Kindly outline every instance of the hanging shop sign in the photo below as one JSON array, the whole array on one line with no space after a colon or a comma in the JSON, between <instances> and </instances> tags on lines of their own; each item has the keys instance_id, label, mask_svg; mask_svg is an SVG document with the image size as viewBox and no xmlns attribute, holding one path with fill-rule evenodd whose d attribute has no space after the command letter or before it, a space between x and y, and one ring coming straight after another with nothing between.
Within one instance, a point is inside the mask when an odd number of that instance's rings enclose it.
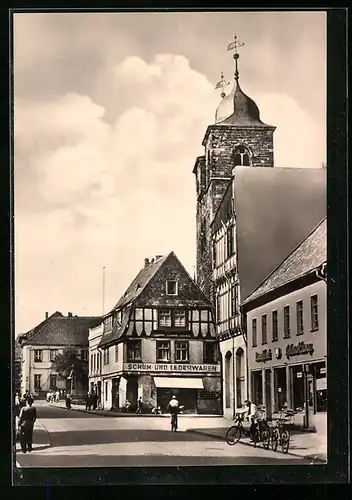
<instances>
[{"instance_id":1,"label":"hanging shop sign","mask_svg":"<svg viewBox=\"0 0 352 500\"><path fill-rule=\"evenodd\" d=\"M286 346L286 357L288 358L299 355L308 354L312 355L314 352L314 347L312 343L308 344L305 344L304 342L300 342L296 345L292 344Z\"/></svg>"},{"instance_id":2,"label":"hanging shop sign","mask_svg":"<svg viewBox=\"0 0 352 500\"><path fill-rule=\"evenodd\" d=\"M188 373L220 373L220 365L186 364L178 364L146 363L123 363L123 371L136 372L168 372L166 373L174 372L181 373L179 372Z\"/></svg>"},{"instance_id":3,"label":"hanging shop sign","mask_svg":"<svg viewBox=\"0 0 352 500\"><path fill-rule=\"evenodd\" d=\"M255 358L256 362L264 362L272 360L272 353L271 349L266 349L259 353L255 353Z\"/></svg>"}]
</instances>

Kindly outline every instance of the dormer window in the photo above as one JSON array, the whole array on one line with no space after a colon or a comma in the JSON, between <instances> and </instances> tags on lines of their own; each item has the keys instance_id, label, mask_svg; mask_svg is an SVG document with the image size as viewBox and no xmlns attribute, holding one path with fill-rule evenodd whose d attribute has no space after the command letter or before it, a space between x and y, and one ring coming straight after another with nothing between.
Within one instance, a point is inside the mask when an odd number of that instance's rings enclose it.
<instances>
[{"instance_id":1,"label":"dormer window","mask_svg":"<svg viewBox=\"0 0 352 500\"><path fill-rule=\"evenodd\" d=\"M178 295L178 282L175 280L167 280L166 283L166 295L171 295L175 296Z\"/></svg>"},{"instance_id":2,"label":"dormer window","mask_svg":"<svg viewBox=\"0 0 352 500\"><path fill-rule=\"evenodd\" d=\"M250 164L250 156L249 151L244 145L240 145L235 148L234 155L234 162L235 166L249 166Z\"/></svg>"},{"instance_id":3,"label":"dormer window","mask_svg":"<svg viewBox=\"0 0 352 500\"><path fill-rule=\"evenodd\" d=\"M104 332L107 332L112 330L112 314L104 319Z\"/></svg>"}]
</instances>

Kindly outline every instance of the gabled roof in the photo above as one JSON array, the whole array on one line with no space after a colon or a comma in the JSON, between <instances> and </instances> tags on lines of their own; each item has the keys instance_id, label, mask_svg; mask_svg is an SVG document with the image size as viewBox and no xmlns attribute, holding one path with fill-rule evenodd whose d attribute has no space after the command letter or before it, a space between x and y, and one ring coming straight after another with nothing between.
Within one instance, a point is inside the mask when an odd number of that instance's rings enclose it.
<instances>
[{"instance_id":1,"label":"gabled roof","mask_svg":"<svg viewBox=\"0 0 352 500\"><path fill-rule=\"evenodd\" d=\"M235 212L236 216L236 240L238 272L240 284L240 293L243 302L287 256L326 215L326 169L301 168L235 167L234 173Z\"/></svg>"},{"instance_id":2,"label":"gabled roof","mask_svg":"<svg viewBox=\"0 0 352 500\"><path fill-rule=\"evenodd\" d=\"M264 295L273 290L293 281L310 273L318 268L327 260L327 222L325 217L314 229L266 279L253 291L243 303L243 305L259 297Z\"/></svg>"},{"instance_id":3,"label":"gabled roof","mask_svg":"<svg viewBox=\"0 0 352 500\"><path fill-rule=\"evenodd\" d=\"M129 286L122 297L119 300L111 312L122 307L128 303L133 301L145 288L157 271L167 259L168 255L166 255L152 262L148 265L141 269L135 278Z\"/></svg>"},{"instance_id":4,"label":"gabled roof","mask_svg":"<svg viewBox=\"0 0 352 500\"><path fill-rule=\"evenodd\" d=\"M20 336L20 341L22 345L70 345L88 345L89 328L93 328L101 323L101 317L63 316L60 312L56 312L34 328L28 332Z\"/></svg>"},{"instance_id":5,"label":"gabled roof","mask_svg":"<svg viewBox=\"0 0 352 500\"><path fill-rule=\"evenodd\" d=\"M132 306L139 307L187 307L210 308L210 303L204 294L196 284L173 251L167 255L160 258L141 269L113 310L108 314L112 314L116 310L122 308L123 314L120 325L113 321L112 331L102 335L99 346L108 346L120 339L131 327L130 322ZM178 296L167 297L160 287L154 287L155 282L166 273L166 274L178 268L185 276L185 280L192 286L188 286L186 291L180 292Z\"/></svg>"}]
</instances>

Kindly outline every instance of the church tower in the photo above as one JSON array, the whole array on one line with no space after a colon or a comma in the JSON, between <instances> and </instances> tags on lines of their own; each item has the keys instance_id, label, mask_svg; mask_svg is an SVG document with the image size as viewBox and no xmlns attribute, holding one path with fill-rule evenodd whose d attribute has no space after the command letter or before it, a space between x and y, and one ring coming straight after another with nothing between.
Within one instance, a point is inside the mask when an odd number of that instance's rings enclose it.
<instances>
[{"instance_id":1,"label":"church tower","mask_svg":"<svg viewBox=\"0 0 352 500\"><path fill-rule=\"evenodd\" d=\"M202 144L205 149L205 155L197 158L193 171L196 177L197 199L197 213L196 217L197 231L197 283L209 299L213 302L212 291L212 249L211 224L218 209L223 196L231 181L233 169L238 165L252 167L274 167L273 142L273 134L276 128L261 122L259 110L255 102L242 91L239 81L239 70L238 65L239 55L237 49L245 44L240 43L235 35L233 42L228 46L228 50L234 50L235 71L234 76L234 86L231 92L226 96L224 88L227 84L221 74L221 81L215 86L222 89L222 100L216 112L214 124L208 126Z\"/></svg>"}]
</instances>

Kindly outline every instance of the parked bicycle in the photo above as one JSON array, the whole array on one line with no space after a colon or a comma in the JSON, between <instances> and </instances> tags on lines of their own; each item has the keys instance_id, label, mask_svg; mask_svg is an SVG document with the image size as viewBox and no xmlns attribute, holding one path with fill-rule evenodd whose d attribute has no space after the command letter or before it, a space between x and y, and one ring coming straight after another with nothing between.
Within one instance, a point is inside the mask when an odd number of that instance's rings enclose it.
<instances>
[{"instance_id":1,"label":"parked bicycle","mask_svg":"<svg viewBox=\"0 0 352 500\"><path fill-rule=\"evenodd\" d=\"M226 434L226 441L228 445L234 445L240 440L242 436L249 437L252 439L254 446L256 446L258 442L262 442L264 448L268 449L270 445L270 429L268 424L264 416L258 418L255 427L255 432L250 436L250 430L245 428L243 424L245 417L245 413L236 413L234 421L234 425L229 428ZM259 411L263 412L265 411L262 407Z\"/></svg>"},{"instance_id":2,"label":"parked bicycle","mask_svg":"<svg viewBox=\"0 0 352 500\"><path fill-rule=\"evenodd\" d=\"M289 449L290 439L290 434L287 427L291 422L291 418L296 413L292 410L282 408L279 417L272 419L274 426L271 432L271 445L273 451L277 451L278 446L280 446L283 453L287 454Z\"/></svg>"}]
</instances>

